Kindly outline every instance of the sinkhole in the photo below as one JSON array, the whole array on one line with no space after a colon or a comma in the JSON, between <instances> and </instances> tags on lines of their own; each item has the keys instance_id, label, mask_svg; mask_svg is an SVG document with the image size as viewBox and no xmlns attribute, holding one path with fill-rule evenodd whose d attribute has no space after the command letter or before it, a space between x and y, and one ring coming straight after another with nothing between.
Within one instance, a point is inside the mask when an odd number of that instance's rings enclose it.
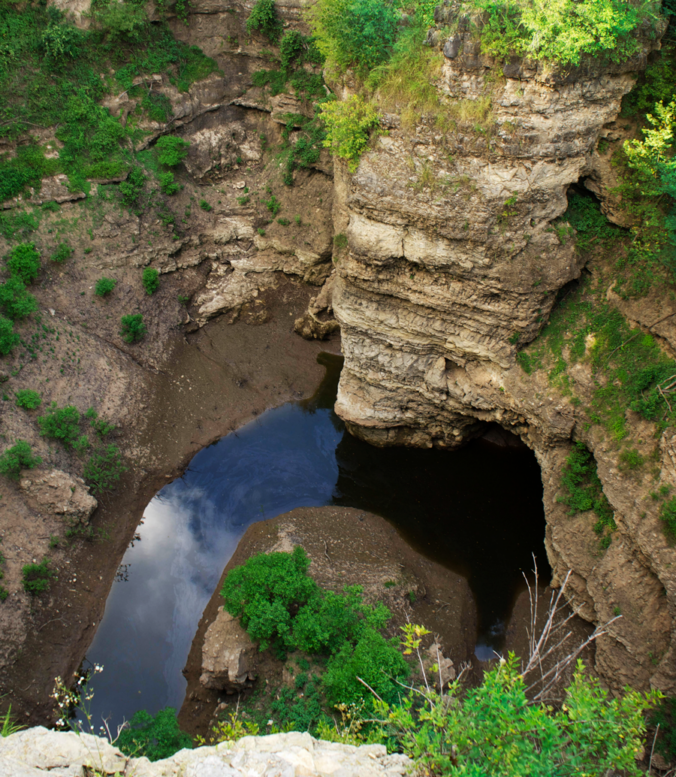
<instances>
[{"instance_id":1,"label":"sinkhole","mask_svg":"<svg viewBox=\"0 0 676 777\"><path fill-rule=\"evenodd\" d=\"M180 708L187 687L182 672L200 618L224 568L249 524L301 507L335 505L354 507L381 515L419 552L466 577L476 600L478 623L475 654L482 661L501 648L510 611L536 556L541 582L547 582L550 574L544 548L545 527L540 469L531 450L504 432L501 445L493 443L489 434L453 451L400 448L376 448L350 435L333 410L343 358L324 353L318 359L326 368L325 377L313 398L271 409L241 429L226 436L196 454L183 476L165 486L147 506L137 538L127 550L107 602L104 616L86 658L105 667L95 679L91 712L96 722L105 717L113 727L143 708L153 713L165 706Z\"/></svg>"}]
</instances>

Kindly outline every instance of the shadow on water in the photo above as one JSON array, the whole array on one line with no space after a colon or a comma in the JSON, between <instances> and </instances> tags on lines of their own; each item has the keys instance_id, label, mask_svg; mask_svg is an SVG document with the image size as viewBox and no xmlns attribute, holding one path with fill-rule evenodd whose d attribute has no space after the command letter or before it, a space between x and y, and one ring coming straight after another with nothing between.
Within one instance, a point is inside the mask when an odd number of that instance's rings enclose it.
<instances>
[{"instance_id":1,"label":"shadow on water","mask_svg":"<svg viewBox=\"0 0 676 777\"><path fill-rule=\"evenodd\" d=\"M223 569L249 524L304 506L341 505L372 511L389 520L415 549L466 577L476 598L479 620L477 655L482 659L501 647L506 619L523 584L522 571L531 570L533 552L545 577L550 572L543 547L544 523L540 474L534 455L526 447L504 448L478 438L457 451L375 448L351 436L333 411L342 357L321 353L319 360L328 370L314 397L267 411L251 423L197 453L183 476L164 487L146 507L139 539L129 547L107 602L105 614L87 657L106 668L96 679L92 712L96 721L106 716L114 726L142 707L154 712L166 705L180 707L186 687L182 672L197 625Z\"/></svg>"}]
</instances>

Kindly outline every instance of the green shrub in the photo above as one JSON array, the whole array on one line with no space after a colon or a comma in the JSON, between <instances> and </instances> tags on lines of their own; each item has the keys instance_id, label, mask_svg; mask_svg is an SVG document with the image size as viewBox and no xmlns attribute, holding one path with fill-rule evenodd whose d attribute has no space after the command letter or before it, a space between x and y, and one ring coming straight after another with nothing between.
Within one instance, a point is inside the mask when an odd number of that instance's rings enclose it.
<instances>
[{"instance_id":1,"label":"green shrub","mask_svg":"<svg viewBox=\"0 0 676 777\"><path fill-rule=\"evenodd\" d=\"M95 294L98 296L103 297L113 292L118 282L116 279L106 277L102 277L96 282L95 289Z\"/></svg>"},{"instance_id":2,"label":"green shrub","mask_svg":"<svg viewBox=\"0 0 676 777\"><path fill-rule=\"evenodd\" d=\"M578 65L585 54L616 62L624 61L639 50L640 42L632 33L645 21L652 24L655 19L653 4L649 2L629 3L622 0L550 0L546 3L524 3L519 0L472 0L474 7L485 14L485 23L481 33L481 47L483 52L504 60L513 54L529 56L534 59L551 60L561 65Z\"/></svg>"},{"instance_id":3,"label":"green shrub","mask_svg":"<svg viewBox=\"0 0 676 777\"><path fill-rule=\"evenodd\" d=\"M262 650L272 645L283 651L291 645L292 610L296 610L313 596L317 596L318 586L307 574L310 561L302 548L297 546L292 553L280 553L260 554L251 558L243 565L232 570L226 578L221 592L225 603L225 609L232 615L241 619L242 625L253 640L259 641Z\"/></svg>"},{"instance_id":4,"label":"green shrub","mask_svg":"<svg viewBox=\"0 0 676 777\"><path fill-rule=\"evenodd\" d=\"M170 167L174 167L181 163L187 155L190 143L176 136L170 135L166 135L159 138L155 145L159 162Z\"/></svg>"},{"instance_id":5,"label":"green shrub","mask_svg":"<svg viewBox=\"0 0 676 777\"><path fill-rule=\"evenodd\" d=\"M128 728L123 729L116 741L116 746L125 754L132 757L145 757L152 761L156 761L168 758L180 750L192 748L192 740L188 734L180 730L176 717L176 710L167 706L152 716L145 710L140 710L133 715Z\"/></svg>"},{"instance_id":6,"label":"green shrub","mask_svg":"<svg viewBox=\"0 0 676 777\"><path fill-rule=\"evenodd\" d=\"M596 470L596 463L591 453L582 442L576 442L564 465L561 482L565 494L557 496L557 500L570 508L569 515L592 510L596 513L598 519L594 527L595 532L602 535L607 527L612 533L616 528L613 511L603 491L602 485Z\"/></svg>"},{"instance_id":7,"label":"green shrub","mask_svg":"<svg viewBox=\"0 0 676 777\"><path fill-rule=\"evenodd\" d=\"M112 443L93 452L85 464L83 471L83 477L90 486L95 494L99 494L106 490L111 490L117 483L120 477L127 469L123 464L119 449Z\"/></svg>"},{"instance_id":8,"label":"green shrub","mask_svg":"<svg viewBox=\"0 0 676 777\"><path fill-rule=\"evenodd\" d=\"M175 182L174 172L168 171L159 173L157 177L162 192L170 196L176 193L180 189L180 185Z\"/></svg>"},{"instance_id":9,"label":"green shrub","mask_svg":"<svg viewBox=\"0 0 676 777\"><path fill-rule=\"evenodd\" d=\"M18 479L22 469L32 469L42 462L41 458L33 455L31 447L26 441L18 440L13 446L5 450L0 457L0 473L14 479Z\"/></svg>"},{"instance_id":10,"label":"green shrub","mask_svg":"<svg viewBox=\"0 0 676 777\"><path fill-rule=\"evenodd\" d=\"M211 211L213 208L206 200L202 199L199 201L199 205L201 209L207 212Z\"/></svg>"},{"instance_id":11,"label":"green shrub","mask_svg":"<svg viewBox=\"0 0 676 777\"><path fill-rule=\"evenodd\" d=\"M404 690L395 681L403 682L410 673L410 668L396 646L396 641L389 642L373 629L366 629L355 646L348 643L329 659L323 681L327 701L333 706L340 704L357 704L365 697L364 686L356 677L363 679L386 702L393 703Z\"/></svg>"},{"instance_id":12,"label":"green shrub","mask_svg":"<svg viewBox=\"0 0 676 777\"><path fill-rule=\"evenodd\" d=\"M562 707L531 703L526 695L526 683L520 673L520 662L511 655L485 674L481 684L463 693L459 683L453 683L443 699L435 694L410 693L401 705L393 706L376 702L377 717L386 720L384 732L393 738L392 744L415 760L420 771L437 775L531 775L539 777L576 777L583 774L595 777L616 773L638 777L644 773L635 757L643 750L646 727L644 713L655 705L660 695L656 690L643 694L627 690L615 699L601 687L598 680L585 674L583 664L579 662L571 685L567 688L565 701Z\"/></svg>"},{"instance_id":13,"label":"green shrub","mask_svg":"<svg viewBox=\"0 0 676 777\"><path fill-rule=\"evenodd\" d=\"M389 56L397 35L398 11L395 3L376 0L318 0L308 13L318 49L326 58L328 64L340 71L353 67L362 77L370 70L386 61Z\"/></svg>"},{"instance_id":14,"label":"green shrub","mask_svg":"<svg viewBox=\"0 0 676 777\"><path fill-rule=\"evenodd\" d=\"M17 406L29 410L37 409L42 402L41 395L36 391L28 389L23 389L15 392Z\"/></svg>"},{"instance_id":15,"label":"green shrub","mask_svg":"<svg viewBox=\"0 0 676 777\"><path fill-rule=\"evenodd\" d=\"M37 301L33 295L28 292L24 283L19 277L11 277L4 283L0 285L0 305L9 319L18 320L27 317L38 309Z\"/></svg>"},{"instance_id":16,"label":"green shrub","mask_svg":"<svg viewBox=\"0 0 676 777\"><path fill-rule=\"evenodd\" d=\"M120 335L125 342L132 343L139 341L144 337L147 331L146 327L144 323L142 314L130 314L121 317L121 326Z\"/></svg>"},{"instance_id":17,"label":"green shrub","mask_svg":"<svg viewBox=\"0 0 676 777\"><path fill-rule=\"evenodd\" d=\"M662 503L660 510L660 518L663 523L663 531L672 544L676 542L676 496Z\"/></svg>"},{"instance_id":18,"label":"green shrub","mask_svg":"<svg viewBox=\"0 0 676 777\"><path fill-rule=\"evenodd\" d=\"M125 205L132 209L138 202L139 197L145 185L146 177L143 173L140 167L136 166L130 170L126 179L119 184L118 189Z\"/></svg>"},{"instance_id":19,"label":"green shrub","mask_svg":"<svg viewBox=\"0 0 676 777\"><path fill-rule=\"evenodd\" d=\"M40 255L33 243L27 243L16 246L10 253L7 262L11 275L19 279L25 284L31 284L37 277L40 270Z\"/></svg>"},{"instance_id":20,"label":"green shrub","mask_svg":"<svg viewBox=\"0 0 676 777\"><path fill-rule=\"evenodd\" d=\"M147 267L143 269L142 281L143 285L148 295L152 295L159 287L159 271L156 269L151 267Z\"/></svg>"},{"instance_id":21,"label":"green shrub","mask_svg":"<svg viewBox=\"0 0 676 777\"><path fill-rule=\"evenodd\" d=\"M66 242L61 242L50 258L53 262L61 263L69 259L74 254L74 249Z\"/></svg>"},{"instance_id":22,"label":"green shrub","mask_svg":"<svg viewBox=\"0 0 676 777\"><path fill-rule=\"evenodd\" d=\"M47 437L59 440L67 447L72 447L79 435L80 414L76 407L72 406L67 406L59 409L55 401L47 410L45 415L37 418L37 422L41 431L41 435Z\"/></svg>"},{"instance_id":23,"label":"green shrub","mask_svg":"<svg viewBox=\"0 0 676 777\"><path fill-rule=\"evenodd\" d=\"M13 328L13 322L0 315L0 355L8 355L19 342L20 338L18 334L14 333Z\"/></svg>"},{"instance_id":24,"label":"green shrub","mask_svg":"<svg viewBox=\"0 0 676 777\"><path fill-rule=\"evenodd\" d=\"M250 35L253 31L258 31L274 43L278 41L282 28L282 24L277 14L274 0L257 0L247 20L246 25L247 31Z\"/></svg>"},{"instance_id":25,"label":"green shrub","mask_svg":"<svg viewBox=\"0 0 676 777\"><path fill-rule=\"evenodd\" d=\"M659 732L660 736L657 740L657 751L663 755L668 761L673 761L676 757L676 696L663 698L655 709L650 719L650 724L655 727L659 726Z\"/></svg>"},{"instance_id":26,"label":"green shrub","mask_svg":"<svg viewBox=\"0 0 676 777\"><path fill-rule=\"evenodd\" d=\"M275 195L272 195L269 200L263 202L274 218L278 214L282 207L281 202L278 201Z\"/></svg>"},{"instance_id":27,"label":"green shrub","mask_svg":"<svg viewBox=\"0 0 676 777\"><path fill-rule=\"evenodd\" d=\"M360 95L355 95L343 102L331 101L323 104L320 109L320 115L326 126L326 138L323 144L326 148L331 148L336 156L347 160L350 172L356 171L361 155L367 147L369 140L369 131L378 126L379 122L379 115L372 105L364 101Z\"/></svg>"},{"instance_id":28,"label":"green shrub","mask_svg":"<svg viewBox=\"0 0 676 777\"><path fill-rule=\"evenodd\" d=\"M40 564L35 563L27 564L22 567L22 582L24 590L31 595L35 596L44 592L49 588L50 578L54 577L54 573L50 570L48 560L44 559Z\"/></svg>"},{"instance_id":29,"label":"green shrub","mask_svg":"<svg viewBox=\"0 0 676 777\"><path fill-rule=\"evenodd\" d=\"M645 462L645 458L641 455L639 451L634 448L625 448L620 454L620 460L622 467L631 470L640 468Z\"/></svg>"}]
</instances>

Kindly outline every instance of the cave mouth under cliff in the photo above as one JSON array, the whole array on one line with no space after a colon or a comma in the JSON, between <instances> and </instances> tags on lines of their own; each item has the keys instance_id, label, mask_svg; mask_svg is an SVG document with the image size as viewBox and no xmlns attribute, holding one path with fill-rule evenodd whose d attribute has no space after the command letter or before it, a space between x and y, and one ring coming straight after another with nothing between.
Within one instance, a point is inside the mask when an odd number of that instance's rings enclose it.
<instances>
[{"instance_id":1,"label":"cave mouth under cliff","mask_svg":"<svg viewBox=\"0 0 676 777\"><path fill-rule=\"evenodd\" d=\"M164 706L180 707L186 687L182 673L200 617L247 526L300 507L334 505L359 508L383 516L416 551L465 577L474 595L478 619L475 653L479 659L492 658L504 646L506 625L517 597L525 588L524 573L529 574L536 556L542 582L548 582L549 569L544 548L545 527L540 470L532 452L510 433L488 424L484 435L453 451L374 447L350 435L333 410L343 358L323 353L320 362L328 369L324 381L311 399L277 407L197 453L183 476L163 488L148 505L139 532L141 540L128 549L108 599L105 614L86 659L106 667L97 680L91 713L107 718L113 727L142 707L153 713Z\"/></svg>"}]
</instances>

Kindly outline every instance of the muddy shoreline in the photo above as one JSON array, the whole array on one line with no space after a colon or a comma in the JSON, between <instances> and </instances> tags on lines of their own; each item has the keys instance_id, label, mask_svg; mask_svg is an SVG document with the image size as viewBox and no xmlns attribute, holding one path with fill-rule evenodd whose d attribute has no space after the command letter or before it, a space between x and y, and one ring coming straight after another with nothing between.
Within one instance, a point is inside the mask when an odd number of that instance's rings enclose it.
<instances>
[{"instance_id":1,"label":"muddy shoreline","mask_svg":"<svg viewBox=\"0 0 676 777\"><path fill-rule=\"evenodd\" d=\"M340 352L338 336L322 343L305 341L292 332L294 321L306 310L310 292L299 283L283 278L277 288L264 294L265 317L244 315L233 325L221 316L190 336L176 328L161 351L164 355L155 371L147 372L126 406L130 418L135 419L116 441L127 454L129 468L113 493L102 497L91 524L103 533L103 540L92 542L78 541L60 562L62 570L48 595L32 600L26 640L0 675L0 693L23 724L36 725L52 723L50 697L55 677L70 678L79 666L103 616L106 600L125 550L133 538L147 503L164 484L180 475L196 452L269 408L313 394L325 371L316 361L321 350Z\"/></svg>"}]
</instances>

